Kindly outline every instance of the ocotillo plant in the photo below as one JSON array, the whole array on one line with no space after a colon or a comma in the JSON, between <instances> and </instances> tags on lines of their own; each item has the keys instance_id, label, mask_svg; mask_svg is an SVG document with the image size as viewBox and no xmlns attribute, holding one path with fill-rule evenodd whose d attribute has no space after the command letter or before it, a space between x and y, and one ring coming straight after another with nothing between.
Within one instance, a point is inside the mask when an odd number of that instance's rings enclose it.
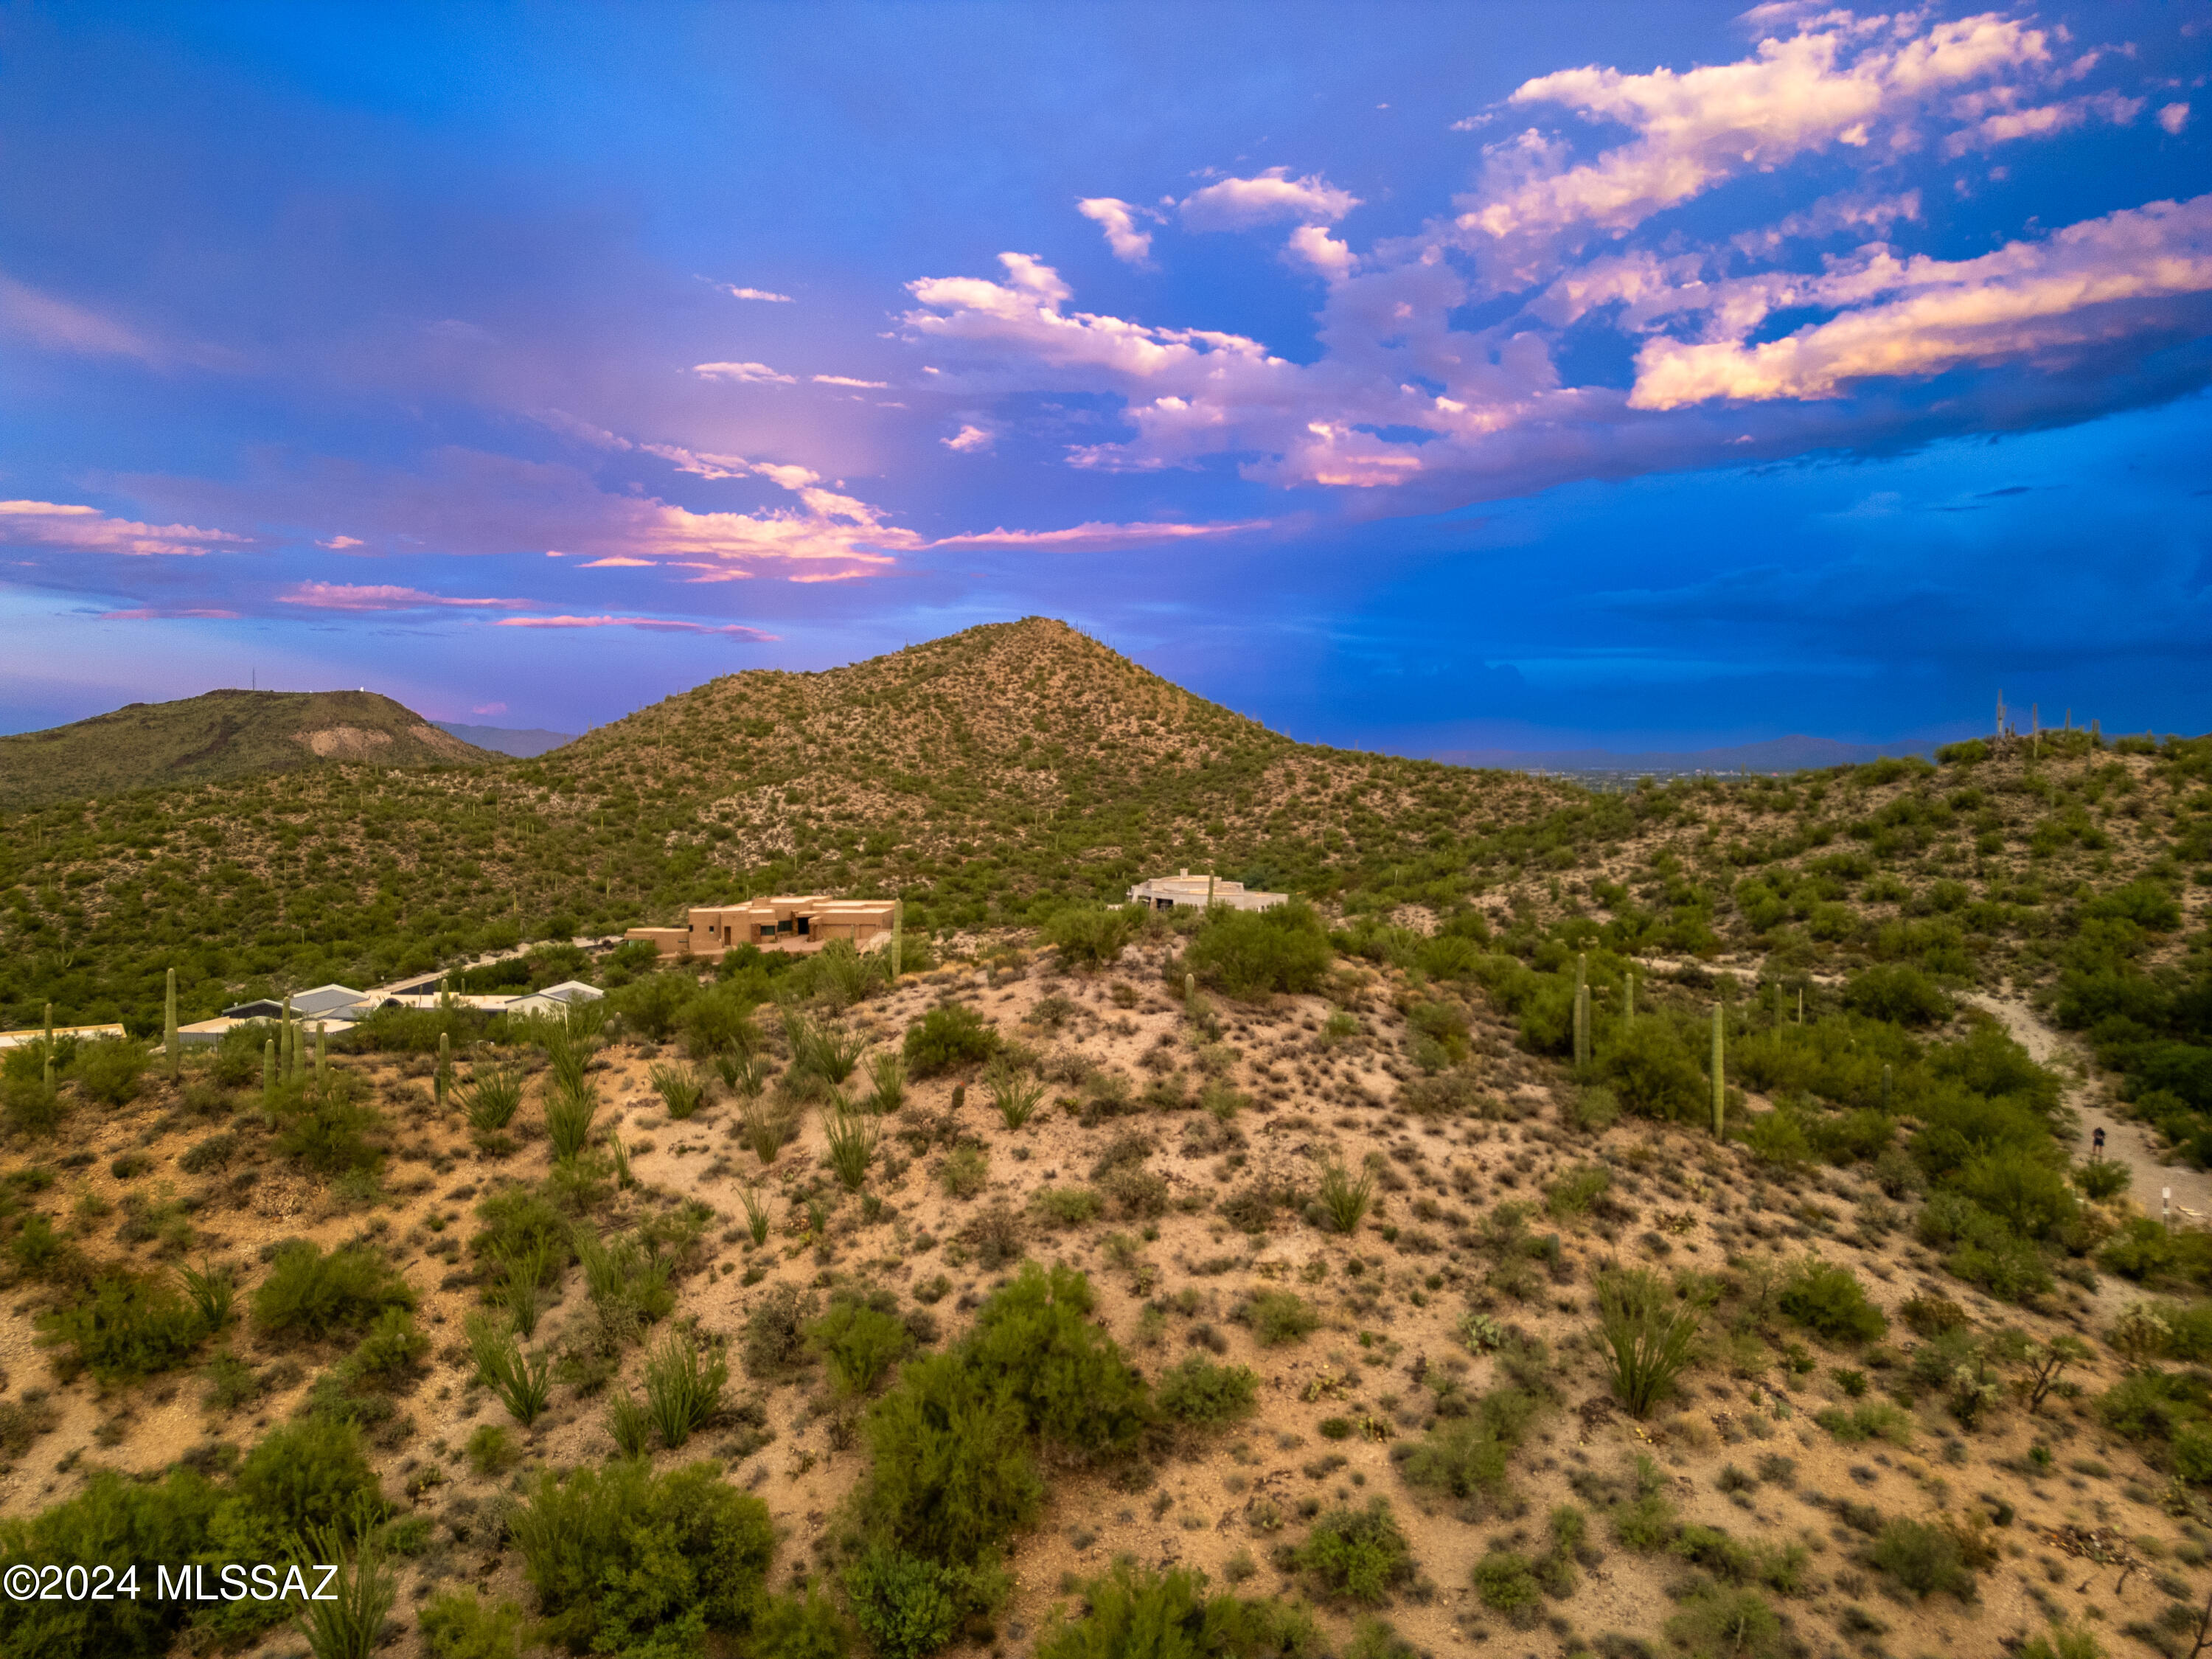
<instances>
[{"instance_id":1,"label":"ocotillo plant","mask_svg":"<svg viewBox=\"0 0 2212 1659\"><path fill-rule=\"evenodd\" d=\"M179 1042L177 1010L177 990L176 970L172 967L167 970L165 1000L165 1056L168 1079L173 1085L177 1082L179 1072Z\"/></svg>"},{"instance_id":2,"label":"ocotillo plant","mask_svg":"<svg viewBox=\"0 0 2212 1659\"><path fill-rule=\"evenodd\" d=\"M1717 1001L1713 1010L1711 1044L1712 1104L1712 1130L1717 1139L1725 1138L1725 1096L1723 1005Z\"/></svg>"}]
</instances>

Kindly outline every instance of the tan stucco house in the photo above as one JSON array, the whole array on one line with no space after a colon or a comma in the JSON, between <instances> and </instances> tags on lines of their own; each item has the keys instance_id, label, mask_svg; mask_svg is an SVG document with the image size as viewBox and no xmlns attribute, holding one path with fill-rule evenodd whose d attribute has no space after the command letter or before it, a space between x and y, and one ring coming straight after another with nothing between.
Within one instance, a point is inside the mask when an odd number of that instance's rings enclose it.
<instances>
[{"instance_id":1,"label":"tan stucco house","mask_svg":"<svg viewBox=\"0 0 2212 1659\"><path fill-rule=\"evenodd\" d=\"M625 939L655 942L664 960L688 954L713 958L740 945L751 944L762 949L804 952L817 950L832 940L844 939L864 950L888 942L893 926L894 901L836 899L823 896L763 897L735 904L691 908L685 927L632 927Z\"/></svg>"}]
</instances>

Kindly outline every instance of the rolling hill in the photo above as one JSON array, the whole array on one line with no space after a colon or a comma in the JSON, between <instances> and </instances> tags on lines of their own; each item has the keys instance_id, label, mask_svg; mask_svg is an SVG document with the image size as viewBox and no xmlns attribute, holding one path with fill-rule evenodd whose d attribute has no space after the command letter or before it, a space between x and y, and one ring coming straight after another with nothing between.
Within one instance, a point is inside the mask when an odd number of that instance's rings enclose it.
<instances>
[{"instance_id":1,"label":"rolling hill","mask_svg":"<svg viewBox=\"0 0 2212 1659\"><path fill-rule=\"evenodd\" d=\"M441 731L388 696L361 691L285 692L224 690L167 703L137 703L76 723L0 738L0 807L15 807L183 784L202 783L343 762L401 767L483 763L499 757Z\"/></svg>"}]
</instances>

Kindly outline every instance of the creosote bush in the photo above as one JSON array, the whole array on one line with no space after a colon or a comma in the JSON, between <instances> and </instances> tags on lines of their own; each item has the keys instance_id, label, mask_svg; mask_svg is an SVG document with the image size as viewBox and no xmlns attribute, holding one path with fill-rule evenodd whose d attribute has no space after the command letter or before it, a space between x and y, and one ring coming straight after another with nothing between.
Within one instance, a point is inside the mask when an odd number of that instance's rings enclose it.
<instances>
[{"instance_id":1,"label":"creosote bush","mask_svg":"<svg viewBox=\"0 0 2212 1659\"><path fill-rule=\"evenodd\" d=\"M1249 1416L1255 1407L1257 1377L1248 1366L1218 1364L1202 1355L1193 1354L1160 1375L1154 1391L1156 1402L1164 1416L1196 1426L1214 1427Z\"/></svg>"},{"instance_id":2,"label":"creosote bush","mask_svg":"<svg viewBox=\"0 0 2212 1659\"><path fill-rule=\"evenodd\" d=\"M1309 1659L1326 1645L1309 1612L1293 1604L1206 1593L1206 1575L1186 1568L1154 1573L1123 1559L1105 1575L1084 1585L1081 1615L1046 1631L1037 1644L1037 1659Z\"/></svg>"},{"instance_id":3,"label":"creosote bush","mask_svg":"<svg viewBox=\"0 0 2212 1659\"><path fill-rule=\"evenodd\" d=\"M413 1309L415 1293L379 1253L365 1246L347 1246L325 1254L312 1242L295 1241L280 1249L252 1300L254 1328L264 1337L295 1341L315 1341L364 1329L387 1308Z\"/></svg>"},{"instance_id":4,"label":"creosote bush","mask_svg":"<svg viewBox=\"0 0 2212 1659\"><path fill-rule=\"evenodd\" d=\"M1363 1510L1340 1507L1317 1519L1305 1542L1292 1553L1293 1564L1327 1595L1373 1606L1387 1602L1390 1590L1413 1577L1415 1570L1408 1546L1386 1499L1376 1498Z\"/></svg>"},{"instance_id":5,"label":"creosote bush","mask_svg":"<svg viewBox=\"0 0 2212 1659\"><path fill-rule=\"evenodd\" d=\"M700 1651L708 1632L732 1638L744 1635L763 1603L775 1548L775 1528L764 1504L723 1480L719 1464L701 1462L659 1474L641 1461L620 1461L602 1468L543 1472L509 1522L509 1533L523 1554L526 1574L538 1592L544 1638L573 1652L676 1654Z\"/></svg>"},{"instance_id":6,"label":"creosote bush","mask_svg":"<svg viewBox=\"0 0 2212 1659\"><path fill-rule=\"evenodd\" d=\"M917 1078L934 1077L963 1066L985 1062L999 1051L1001 1043L997 1033L971 1008L961 1004L949 1004L933 1008L908 1028L902 1048L909 1074Z\"/></svg>"},{"instance_id":7,"label":"creosote bush","mask_svg":"<svg viewBox=\"0 0 2212 1659\"><path fill-rule=\"evenodd\" d=\"M1776 1304L1785 1316L1824 1339L1837 1343L1860 1344L1878 1339L1887 1330L1887 1319L1868 1298L1862 1284L1850 1268L1809 1255L1796 1266Z\"/></svg>"}]
</instances>

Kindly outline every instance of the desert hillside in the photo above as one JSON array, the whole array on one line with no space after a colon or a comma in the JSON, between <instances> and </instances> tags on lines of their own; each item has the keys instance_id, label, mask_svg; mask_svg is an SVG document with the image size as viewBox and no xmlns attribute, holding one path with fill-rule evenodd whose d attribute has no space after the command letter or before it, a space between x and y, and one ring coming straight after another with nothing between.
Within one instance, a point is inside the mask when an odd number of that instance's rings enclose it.
<instances>
[{"instance_id":1,"label":"desert hillside","mask_svg":"<svg viewBox=\"0 0 2212 1659\"><path fill-rule=\"evenodd\" d=\"M390 698L366 691L294 693L226 690L170 702L132 705L61 727L0 738L0 810L284 773L336 761L376 767L478 766L502 759L447 734Z\"/></svg>"}]
</instances>

